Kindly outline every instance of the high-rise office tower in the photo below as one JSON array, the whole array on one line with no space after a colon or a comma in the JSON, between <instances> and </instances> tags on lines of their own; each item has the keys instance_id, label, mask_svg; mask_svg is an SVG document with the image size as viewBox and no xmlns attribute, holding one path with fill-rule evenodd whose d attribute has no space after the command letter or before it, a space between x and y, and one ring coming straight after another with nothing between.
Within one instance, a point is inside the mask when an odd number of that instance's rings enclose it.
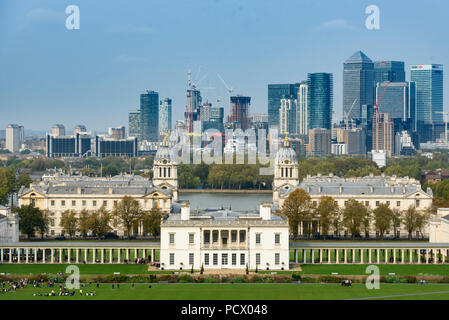
<instances>
[{"instance_id":1,"label":"high-rise office tower","mask_svg":"<svg viewBox=\"0 0 449 320\"><path fill-rule=\"evenodd\" d=\"M163 135L172 129L172 100L169 98L163 98L160 100L159 109L159 130L161 135Z\"/></svg>"},{"instance_id":2,"label":"high-rise office tower","mask_svg":"<svg viewBox=\"0 0 449 320\"><path fill-rule=\"evenodd\" d=\"M201 106L202 102L201 94L199 90L197 90L195 86L189 86L189 89L187 90L186 109L185 113L186 129L189 133L193 132L193 122L198 120L199 111Z\"/></svg>"},{"instance_id":3,"label":"high-rise office tower","mask_svg":"<svg viewBox=\"0 0 449 320\"><path fill-rule=\"evenodd\" d=\"M358 51L344 62L343 79L343 117L349 119L362 119L364 110L363 105L367 109L374 104L374 93L375 89L374 76L374 63L363 52Z\"/></svg>"},{"instance_id":4,"label":"high-rise office tower","mask_svg":"<svg viewBox=\"0 0 449 320\"><path fill-rule=\"evenodd\" d=\"M109 138L116 140L125 139L126 137L126 131L124 126L118 126L120 127L110 128L109 128L108 132Z\"/></svg>"},{"instance_id":5,"label":"high-rise office tower","mask_svg":"<svg viewBox=\"0 0 449 320\"><path fill-rule=\"evenodd\" d=\"M303 81L300 83L298 95L297 114L296 119L297 123L296 124L297 130L296 130L299 135L307 135L309 130L308 121L308 85L307 81Z\"/></svg>"},{"instance_id":6,"label":"high-rise office tower","mask_svg":"<svg viewBox=\"0 0 449 320\"><path fill-rule=\"evenodd\" d=\"M202 130L204 131L210 129L216 129L220 131L220 132L224 132L224 126L223 122L224 116L224 107L213 107L211 103L207 102L201 107L200 115L200 119L202 124Z\"/></svg>"},{"instance_id":7,"label":"high-rise office tower","mask_svg":"<svg viewBox=\"0 0 449 320\"><path fill-rule=\"evenodd\" d=\"M309 129L309 133L308 136L309 142L307 146L307 156L324 156L331 153L331 131L327 129Z\"/></svg>"},{"instance_id":8,"label":"high-rise office tower","mask_svg":"<svg viewBox=\"0 0 449 320\"><path fill-rule=\"evenodd\" d=\"M374 115L372 126L372 150L379 151L384 151L389 158L393 154L394 150L394 124L389 114L388 113L376 112Z\"/></svg>"},{"instance_id":9,"label":"high-rise office tower","mask_svg":"<svg viewBox=\"0 0 449 320\"><path fill-rule=\"evenodd\" d=\"M375 84L387 81L392 82L405 82L405 75L404 62L400 61L378 61L374 63L374 70Z\"/></svg>"},{"instance_id":10,"label":"high-rise office tower","mask_svg":"<svg viewBox=\"0 0 449 320\"><path fill-rule=\"evenodd\" d=\"M76 125L74 129L74 135L76 135L78 133L82 133L87 132L87 129L85 125L79 125L81 124L77 125Z\"/></svg>"},{"instance_id":11,"label":"high-rise office tower","mask_svg":"<svg viewBox=\"0 0 449 320\"><path fill-rule=\"evenodd\" d=\"M283 98L287 98L293 96L297 97L300 83L293 84L268 84L268 119L269 127L279 127L279 110L282 97Z\"/></svg>"},{"instance_id":12,"label":"high-rise office tower","mask_svg":"<svg viewBox=\"0 0 449 320\"><path fill-rule=\"evenodd\" d=\"M249 114L249 110L251 99L250 97L239 95L235 96L230 96L230 114L228 117L228 122L232 123L234 128L239 128L245 130L250 127Z\"/></svg>"},{"instance_id":13,"label":"high-rise office tower","mask_svg":"<svg viewBox=\"0 0 449 320\"><path fill-rule=\"evenodd\" d=\"M297 100L290 97L289 99L285 98L281 99L281 103L279 111L279 132L281 135L288 134L296 134L296 118Z\"/></svg>"},{"instance_id":14,"label":"high-rise office tower","mask_svg":"<svg viewBox=\"0 0 449 320\"><path fill-rule=\"evenodd\" d=\"M51 134L54 136L64 136L66 135L65 126L61 124L56 124L52 127L51 132Z\"/></svg>"},{"instance_id":15,"label":"high-rise office tower","mask_svg":"<svg viewBox=\"0 0 449 320\"><path fill-rule=\"evenodd\" d=\"M439 64L429 64L425 65L411 65L411 77L410 79L416 83L417 111L417 122L428 122L437 123L443 121L443 115L438 112L443 112L443 65Z\"/></svg>"},{"instance_id":16,"label":"high-rise office tower","mask_svg":"<svg viewBox=\"0 0 449 320\"><path fill-rule=\"evenodd\" d=\"M141 120L140 124L141 128L141 137L143 140L154 141L159 141L159 95L157 92L148 90L140 95L140 112Z\"/></svg>"},{"instance_id":17,"label":"high-rise office tower","mask_svg":"<svg viewBox=\"0 0 449 320\"><path fill-rule=\"evenodd\" d=\"M24 141L24 127L16 124L10 124L6 129L6 149L13 153L18 152L20 149Z\"/></svg>"},{"instance_id":18,"label":"high-rise office tower","mask_svg":"<svg viewBox=\"0 0 449 320\"><path fill-rule=\"evenodd\" d=\"M409 122L409 130L416 131L416 86L415 82L383 82L377 83L376 90L376 101L378 101L378 108L379 112L385 112L389 113L392 119L399 119L403 122Z\"/></svg>"},{"instance_id":19,"label":"high-rise office tower","mask_svg":"<svg viewBox=\"0 0 449 320\"><path fill-rule=\"evenodd\" d=\"M129 112L128 124L129 132L129 136L132 137L137 137L139 140L141 136L140 113L140 111L131 111L133 112Z\"/></svg>"},{"instance_id":20,"label":"high-rise office tower","mask_svg":"<svg viewBox=\"0 0 449 320\"><path fill-rule=\"evenodd\" d=\"M308 73L308 109L307 113L308 117L308 125L309 129L322 128L331 130L332 120L333 96L333 75L329 73Z\"/></svg>"}]
</instances>

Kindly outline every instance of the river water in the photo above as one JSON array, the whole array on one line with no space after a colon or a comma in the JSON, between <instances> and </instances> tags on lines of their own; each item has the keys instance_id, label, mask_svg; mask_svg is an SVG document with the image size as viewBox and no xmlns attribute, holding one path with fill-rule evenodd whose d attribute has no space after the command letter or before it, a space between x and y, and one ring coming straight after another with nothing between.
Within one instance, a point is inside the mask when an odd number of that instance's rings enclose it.
<instances>
[{"instance_id":1,"label":"river water","mask_svg":"<svg viewBox=\"0 0 449 320\"><path fill-rule=\"evenodd\" d=\"M189 200L191 209L221 208L222 207L227 208L231 207L232 210L239 211L249 211L258 210L261 202L265 201L272 202L272 193L208 193L196 193L182 192L178 195L180 200Z\"/></svg>"}]
</instances>

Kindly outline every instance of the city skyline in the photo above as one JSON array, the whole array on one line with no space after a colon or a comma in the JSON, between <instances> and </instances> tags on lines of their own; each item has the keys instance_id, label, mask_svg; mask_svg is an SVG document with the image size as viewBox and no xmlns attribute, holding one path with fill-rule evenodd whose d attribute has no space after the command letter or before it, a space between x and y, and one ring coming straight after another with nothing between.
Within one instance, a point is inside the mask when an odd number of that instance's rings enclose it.
<instances>
[{"instance_id":1,"label":"city skyline","mask_svg":"<svg viewBox=\"0 0 449 320\"><path fill-rule=\"evenodd\" d=\"M0 80L0 129L11 123L19 123L27 129L47 131L56 123L64 123L68 129L79 123L85 124L89 130L104 131L108 128L128 124L128 112L139 109L139 95L145 89L157 91L163 97L170 97L173 102L173 121L183 118L186 102L187 72L190 68L196 82L204 77L199 87L213 87L217 89L201 91L202 98L216 106L216 99L221 96L221 104L225 109L225 117L229 115L229 94L216 76L217 72L235 89L234 93L251 97L251 113L267 113L267 85L271 83L295 83L306 79L308 73L324 72L334 74L333 122L342 118L342 82L343 62L354 52L361 50L374 61L405 61L406 81L410 81L410 64L448 64L447 51L448 45L439 40L448 24L443 18L449 8L449 4L431 0L424 8L418 2L396 3L379 3L381 21L380 30L365 29L365 9L370 3L364 1L355 5L349 1L314 4L249 2L244 4L217 1L213 4L201 1L193 3L174 2L164 6L157 2L136 2L118 11L118 4L92 3L77 0L81 14L81 29L69 31L64 28L65 8L70 2L43 1L38 3L19 3L8 1L1 4L0 35L0 66L4 71ZM444 81L444 99L448 94L448 82ZM195 19L199 12L211 19ZM194 23L180 19L190 14ZM282 50L288 38L289 50ZM241 48L233 54L232 45ZM417 18L424 23L416 25Z\"/></svg>"}]
</instances>

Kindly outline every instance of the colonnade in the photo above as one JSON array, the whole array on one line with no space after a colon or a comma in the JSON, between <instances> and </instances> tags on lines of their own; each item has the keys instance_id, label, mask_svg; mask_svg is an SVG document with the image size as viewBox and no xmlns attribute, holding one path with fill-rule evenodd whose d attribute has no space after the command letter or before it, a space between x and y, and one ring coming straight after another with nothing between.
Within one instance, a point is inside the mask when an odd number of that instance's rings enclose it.
<instances>
[{"instance_id":1,"label":"colonnade","mask_svg":"<svg viewBox=\"0 0 449 320\"><path fill-rule=\"evenodd\" d=\"M404 247L386 248L382 247L376 248L352 248L354 247L346 248L342 247L336 248L326 248L315 247L311 248L293 248L293 258L291 262L303 264L383 264L387 263L398 264L428 264L449 263L449 248L419 247Z\"/></svg>"},{"instance_id":2,"label":"colonnade","mask_svg":"<svg viewBox=\"0 0 449 320\"><path fill-rule=\"evenodd\" d=\"M102 264L107 263L134 263L136 259L144 258L147 263L156 263L156 252L157 248L129 247L121 248L123 247L41 247L37 246L33 247L6 247L2 246L0 249L0 263L57 263L61 264L66 263L98 263Z\"/></svg>"}]
</instances>

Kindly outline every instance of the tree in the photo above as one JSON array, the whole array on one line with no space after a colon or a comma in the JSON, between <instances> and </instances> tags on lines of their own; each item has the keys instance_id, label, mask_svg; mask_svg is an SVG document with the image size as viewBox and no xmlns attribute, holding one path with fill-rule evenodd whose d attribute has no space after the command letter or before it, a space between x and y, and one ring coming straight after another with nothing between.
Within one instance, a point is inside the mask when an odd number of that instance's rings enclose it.
<instances>
[{"instance_id":1,"label":"tree","mask_svg":"<svg viewBox=\"0 0 449 320\"><path fill-rule=\"evenodd\" d=\"M94 235L99 236L99 237L104 236L113 229L111 228L110 224L112 219L112 217L111 213L103 206L97 210L92 212L89 221L90 219L90 229Z\"/></svg>"},{"instance_id":2,"label":"tree","mask_svg":"<svg viewBox=\"0 0 449 320\"><path fill-rule=\"evenodd\" d=\"M302 189L296 189L290 193L286 200L284 202L280 213L288 218L290 229L292 233L296 236L298 233L298 226L300 223L310 219L312 212L313 207L310 195Z\"/></svg>"},{"instance_id":3,"label":"tree","mask_svg":"<svg viewBox=\"0 0 449 320\"><path fill-rule=\"evenodd\" d=\"M148 233L153 235L154 236L159 236L160 234L160 228L162 215L163 215L161 210L157 208L152 208L149 213L145 214L143 221L143 225L144 233Z\"/></svg>"},{"instance_id":4,"label":"tree","mask_svg":"<svg viewBox=\"0 0 449 320\"><path fill-rule=\"evenodd\" d=\"M31 205L23 206L19 208L15 209L18 214L20 219L19 228L22 233L26 234L28 238L32 237L36 231L42 229L46 222L44 216L43 212L38 208Z\"/></svg>"},{"instance_id":5,"label":"tree","mask_svg":"<svg viewBox=\"0 0 449 320\"><path fill-rule=\"evenodd\" d=\"M373 211L376 231L378 231L380 235L380 239L383 240L383 239L385 232L389 230L391 226L393 213L388 204L382 203Z\"/></svg>"},{"instance_id":6,"label":"tree","mask_svg":"<svg viewBox=\"0 0 449 320\"><path fill-rule=\"evenodd\" d=\"M79 232L83 235L86 236L89 232L91 229L90 220L90 213L85 209L83 209L79 214L78 223L77 227Z\"/></svg>"},{"instance_id":7,"label":"tree","mask_svg":"<svg viewBox=\"0 0 449 320\"><path fill-rule=\"evenodd\" d=\"M368 238L369 236L369 232L371 224L372 218L372 212L367 206L366 208L365 215L363 216L362 221L362 225L365 233L365 237Z\"/></svg>"},{"instance_id":8,"label":"tree","mask_svg":"<svg viewBox=\"0 0 449 320\"><path fill-rule=\"evenodd\" d=\"M74 237L76 233L78 230L78 223L79 225L77 214L75 211L71 210L66 210L61 214L60 225L60 226L65 234L66 232L70 237Z\"/></svg>"},{"instance_id":9,"label":"tree","mask_svg":"<svg viewBox=\"0 0 449 320\"><path fill-rule=\"evenodd\" d=\"M402 215L401 211L397 209L393 209L392 212L392 225L395 237L396 237L398 233L396 232L398 231L400 227L402 222L401 215Z\"/></svg>"},{"instance_id":10,"label":"tree","mask_svg":"<svg viewBox=\"0 0 449 320\"><path fill-rule=\"evenodd\" d=\"M417 212L415 207L411 206L403 213L403 216L402 221L405 228L408 232L408 239L410 240L412 239L412 235L417 229L418 231L419 224L423 222L420 219L420 213Z\"/></svg>"},{"instance_id":11,"label":"tree","mask_svg":"<svg viewBox=\"0 0 449 320\"><path fill-rule=\"evenodd\" d=\"M315 212L319 219L322 233L324 236L328 235L329 230L332 223L337 217L335 216L339 215L338 205L336 205L335 201L332 197L328 196L322 196L317 207Z\"/></svg>"},{"instance_id":12,"label":"tree","mask_svg":"<svg viewBox=\"0 0 449 320\"><path fill-rule=\"evenodd\" d=\"M417 231L421 234L421 238L425 237L424 236L424 231L427 224L429 220L430 214L429 210L424 212L422 212L418 215L417 222Z\"/></svg>"},{"instance_id":13,"label":"tree","mask_svg":"<svg viewBox=\"0 0 449 320\"><path fill-rule=\"evenodd\" d=\"M120 202L115 205L112 213L114 217L118 224L122 226L126 232L126 235L129 237L134 226L138 224L138 222L142 220L143 216L143 212L140 208L139 202L132 197L128 196L124 196Z\"/></svg>"},{"instance_id":14,"label":"tree","mask_svg":"<svg viewBox=\"0 0 449 320\"><path fill-rule=\"evenodd\" d=\"M353 241L356 235L360 234L360 230L362 225L363 220L367 213L367 208L363 204L359 202L354 199L349 199L346 203L343 212L343 224L346 228L351 234Z\"/></svg>"}]
</instances>

